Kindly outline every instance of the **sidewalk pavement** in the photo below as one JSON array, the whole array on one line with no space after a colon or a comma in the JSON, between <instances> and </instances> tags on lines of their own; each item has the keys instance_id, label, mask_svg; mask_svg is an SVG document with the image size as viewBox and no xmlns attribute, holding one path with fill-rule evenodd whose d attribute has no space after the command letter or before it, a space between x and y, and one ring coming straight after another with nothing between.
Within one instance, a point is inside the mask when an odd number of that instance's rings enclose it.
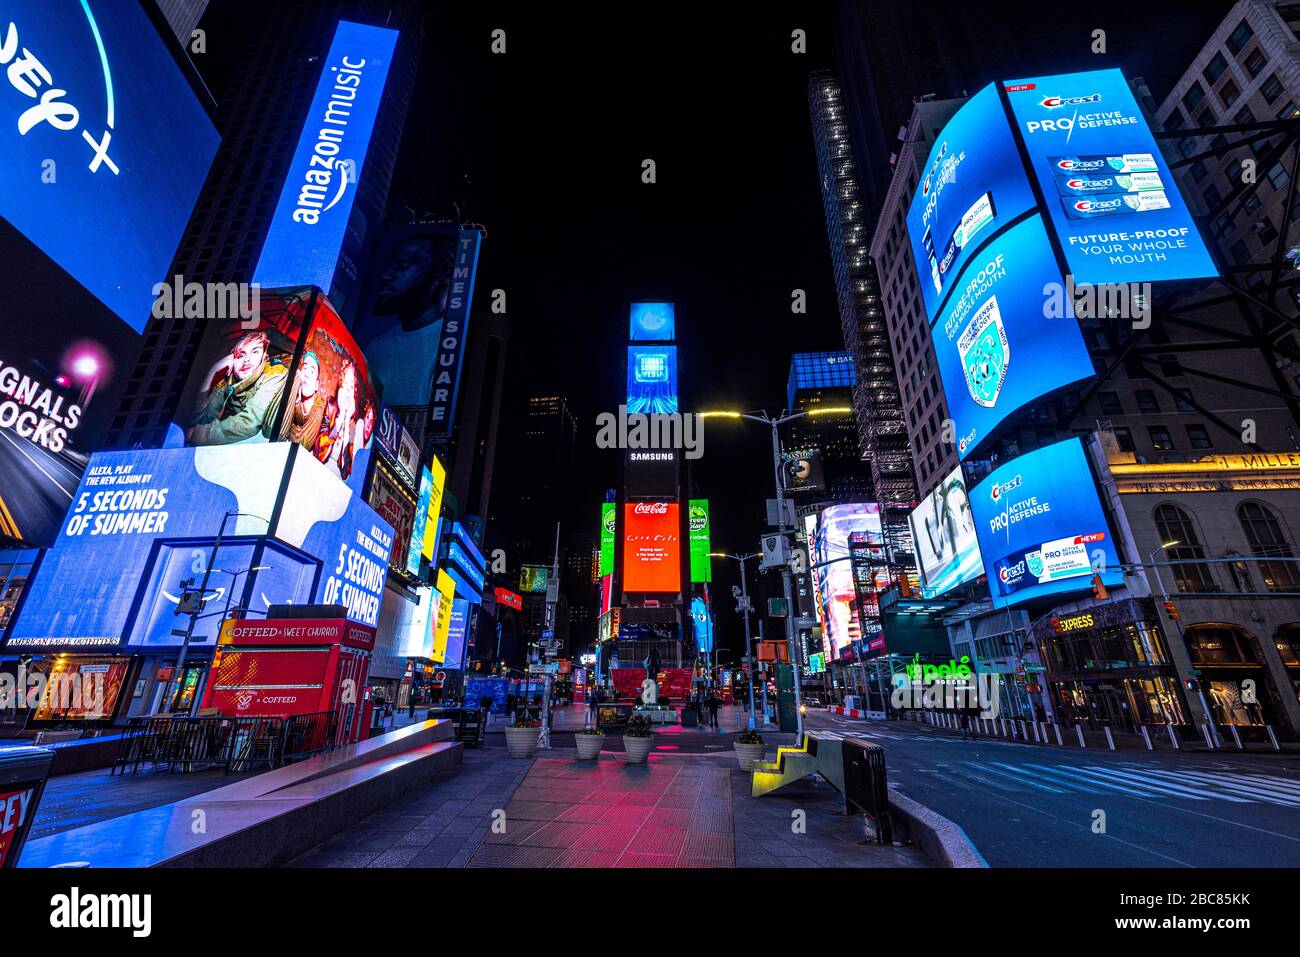
<instances>
[{"instance_id":1,"label":"sidewalk pavement","mask_svg":"<svg viewBox=\"0 0 1300 957\"><path fill-rule=\"evenodd\" d=\"M556 748L529 759L508 758L500 750L466 751L460 768L339 834L289 866L372 867L930 867L918 848L866 845L863 819L841 815L842 798L825 782L807 780L760 799L750 797L750 775L740 770L733 755L653 755L646 764L629 764L619 755L606 754L598 761L576 761L576 751Z\"/></svg>"}]
</instances>

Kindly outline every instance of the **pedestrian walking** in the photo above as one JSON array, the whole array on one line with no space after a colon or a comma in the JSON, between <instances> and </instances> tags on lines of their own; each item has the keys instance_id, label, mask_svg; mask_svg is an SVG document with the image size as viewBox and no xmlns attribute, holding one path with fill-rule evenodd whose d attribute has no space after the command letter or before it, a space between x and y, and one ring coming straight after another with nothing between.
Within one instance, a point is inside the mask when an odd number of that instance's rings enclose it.
<instances>
[{"instance_id":1,"label":"pedestrian walking","mask_svg":"<svg viewBox=\"0 0 1300 957\"><path fill-rule=\"evenodd\" d=\"M408 709L408 719L414 720L415 712L416 702L414 693L413 692L409 698Z\"/></svg>"},{"instance_id":2,"label":"pedestrian walking","mask_svg":"<svg viewBox=\"0 0 1300 957\"><path fill-rule=\"evenodd\" d=\"M710 725L716 729L718 726L718 711L721 702L716 695L710 692L707 703L710 715Z\"/></svg>"},{"instance_id":3,"label":"pedestrian walking","mask_svg":"<svg viewBox=\"0 0 1300 957\"><path fill-rule=\"evenodd\" d=\"M959 718L962 740L966 740L968 736L971 741L976 740L976 736L973 728L969 711L963 710L960 714Z\"/></svg>"}]
</instances>

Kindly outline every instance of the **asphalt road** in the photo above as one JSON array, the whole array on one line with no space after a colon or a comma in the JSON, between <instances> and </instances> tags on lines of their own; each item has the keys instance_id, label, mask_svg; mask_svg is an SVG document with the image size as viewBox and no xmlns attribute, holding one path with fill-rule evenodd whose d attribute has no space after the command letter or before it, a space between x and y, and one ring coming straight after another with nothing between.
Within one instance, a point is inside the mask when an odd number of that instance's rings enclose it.
<instances>
[{"instance_id":1,"label":"asphalt road","mask_svg":"<svg viewBox=\"0 0 1300 957\"><path fill-rule=\"evenodd\" d=\"M1288 755L1185 754L1044 747L994 740L964 741L957 736L906 723L852 720L820 712L807 717L806 727L869 739L885 747L890 786L960 824L991 866L1118 867L1292 867L1300 865L1300 757Z\"/></svg>"},{"instance_id":2,"label":"asphalt road","mask_svg":"<svg viewBox=\"0 0 1300 957\"><path fill-rule=\"evenodd\" d=\"M0 474L6 477L0 492L0 534L31 540L40 537L50 528L57 533L68 510L82 474L63 458L4 429L0 429Z\"/></svg>"}]
</instances>

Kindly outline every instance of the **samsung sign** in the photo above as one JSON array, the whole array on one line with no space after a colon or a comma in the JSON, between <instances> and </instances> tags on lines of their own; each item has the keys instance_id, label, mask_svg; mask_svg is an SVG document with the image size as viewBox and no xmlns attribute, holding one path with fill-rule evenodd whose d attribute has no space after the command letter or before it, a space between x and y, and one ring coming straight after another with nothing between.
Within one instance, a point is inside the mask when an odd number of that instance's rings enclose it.
<instances>
[{"instance_id":1,"label":"samsung sign","mask_svg":"<svg viewBox=\"0 0 1300 957\"><path fill-rule=\"evenodd\" d=\"M252 281L268 288L313 284L328 292L336 271L365 156L371 138L398 35L398 31L341 21L329 52Z\"/></svg>"}]
</instances>

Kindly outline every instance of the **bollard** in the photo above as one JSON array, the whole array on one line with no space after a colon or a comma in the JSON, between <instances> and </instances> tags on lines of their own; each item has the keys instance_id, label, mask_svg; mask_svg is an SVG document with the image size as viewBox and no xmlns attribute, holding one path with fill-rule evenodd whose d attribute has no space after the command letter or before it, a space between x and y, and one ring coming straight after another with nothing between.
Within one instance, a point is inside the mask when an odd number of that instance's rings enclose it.
<instances>
[{"instance_id":1,"label":"bollard","mask_svg":"<svg viewBox=\"0 0 1300 957\"><path fill-rule=\"evenodd\" d=\"M1059 724L1053 723L1053 727L1057 745L1063 747L1063 742Z\"/></svg>"},{"instance_id":2,"label":"bollard","mask_svg":"<svg viewBox=\"0 0 1300 957\"><path fill-rule=\"evenodd\" d=\"M1176 734L1173 727L1172 723L1167 723L1166 726L1172 746L1174 750L1180 750L1180 745Z\"/></svg>"},{"instance_id":3,"label":"bollard","mask_svg":"<svg viewBox=\"0 0 1300 957\"><path fill-rule=\"evenodd\" d=\"M1231 733L1237 750L1244 750L1244 748L1236 726L1231 724L1228 726Z\"/></svg>"},{"instance_id":4,"label":"bollard","mask_svg":"<svg viewBox=\"0 0 1300 957\"><path fill-rule=\"evenodd\" d=\"M1041 741L1044 745L1049 744L1048 737L1048 722L1044 720L1040 722L1041 730Z\"/></svg>"},{"instance_id":5,"label":"bollard","mask_svg":"<svg viewBox=\"0 0 1300 957\"><path fill-rule=\"evenodd\" d=\"M1207 746L1210 750L1215 750L1215 745L1213 736L1210 730L1209 723L1207 722L1203 722L1201 727L1202 727L1203 736L1206 742Z\"/></svg>"},{"instance_id":6,"label":"bollard","mask_svg":"<svg viewBox=\"0 0 1300 957\"><path fill-rule=\"evenodd\" d=\"M1042 743L1042 739L1040 735L1040 730L1038 722L1032 722L1035 743Z\"/></svg>"},{"instance_id":7,"label":"bollard","mask_svg":"<svg viewBox=\"0 0 1300 957\"><path fill-rule=\"evenodd\" d=\"M1111 730L1108 724L1103 726L1103 727L1109 750L1115 751L1116 749Z\"/></svg>"},{"instance_id":8,"label":"bollard","mask_svg":"<svg viewBox=\"0 0 1300 957\"><path fill-rule=\"evenodd\" d=\"M1082 748L1086 748L1086 745L1081 725L1080 723L1076 722L1076 729L1079 745Z\"/></svg>"},{"instance_id":9,"label":"bollard","mask_svg":"<svg viewBox=\"0 0 1300 957\"><path fill-rule=\"evenodd\" d=\"M1145 745L1148 751L1152 751L1153 747L1147 726L1144 724L1139 726L1144 740Z\"/></svg>"},{"instance_id":10,"label":"bollard","mask_svg":"<svg viewBox=\"0 0 1300 957\"><path fill-rule=\"evenodd\" d=\"M1264 725L1272 746L1275 751L1280 751L1280 745L1272 728L1271 725Z\"/></svg>"},{"instance_id":11,"label":"bollard","mask_svg":"<svg viewBox=\"0 0 1300 957\"><path fill-rule=\"evenodd\" d=\"M1005 719L1001 718L998 718L999 728L998 736L1006 737L1006 726Z\"/></svg>"},{"instance_id":12,"label":"bollard","mask_svg":"<svg viewBox=\"0 0 1300 957\"><path fill-rule=\"evenodd\" d=\"M1028 739L1027 727L1025 721L1022 719L1018 719L1020 734L1021 739L1027 741Z\"/></svg>"}]
</instances>

